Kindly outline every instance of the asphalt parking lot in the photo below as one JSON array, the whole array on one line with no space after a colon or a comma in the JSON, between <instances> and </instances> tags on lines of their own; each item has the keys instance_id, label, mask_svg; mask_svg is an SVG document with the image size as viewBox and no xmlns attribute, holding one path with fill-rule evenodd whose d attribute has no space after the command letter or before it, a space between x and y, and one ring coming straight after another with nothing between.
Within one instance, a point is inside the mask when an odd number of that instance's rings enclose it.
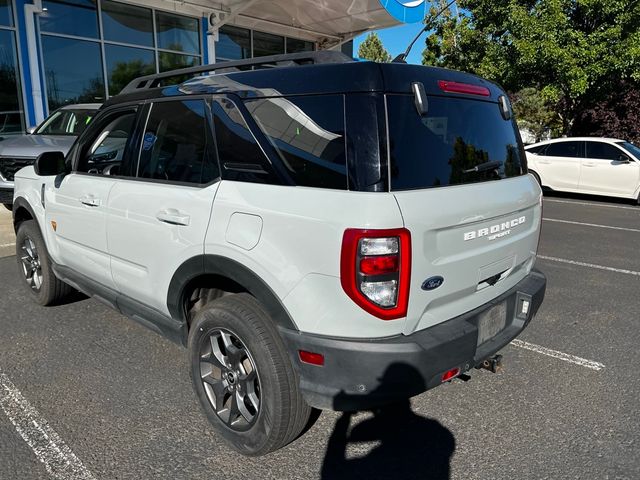
<instances>
[{"instance_id":1,"label":"asphalt parking lot","mask_svg":"<svg viewBox=\"0 0 640 480\"><path fill-rule=\"evenodd\" d=\"M538 316L517 342L504 348L505 368L500 374L474 370L469 381L458 380L414 398L409 405L397 406L376 416L366 412L350 417L325 411L308 433L284 449L261 459L244 459L227 448L213 435L190 387L185 350L88 298L45 310L29 301L19 283L8 213L0 211L0 330L0 479L80 478L111 479L183 478L266 479L298 478L499 479L640 479L640 417L637 413L640 384L635 364L640 336L640 207L604 199L549 196L545 198L543 232L537 267L548 275L547 297Z\"/></svg>"}]
</instances>

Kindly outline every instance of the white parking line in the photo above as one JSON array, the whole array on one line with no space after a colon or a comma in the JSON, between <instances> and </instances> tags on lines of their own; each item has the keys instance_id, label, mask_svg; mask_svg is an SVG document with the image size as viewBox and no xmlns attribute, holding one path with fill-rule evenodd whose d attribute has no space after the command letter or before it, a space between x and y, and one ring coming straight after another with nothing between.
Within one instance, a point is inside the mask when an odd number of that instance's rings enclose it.
<instances>
[{"instance_id":1,"label":"white parking line","mask_svg":"<svg viewBox=\"0 0 640 480\"><path fill-rule=\"evenodd\" d=\"M0 406L20 435L33 451L36 456L44 465L50 476L57 480L95 480L95 478L32 405L25 399L6 374L0 372Z\"/></svg>"},{"instance_id":2,"label":"white parking line","mask_svg":"<svg viewBox=\"0 0 640 480\"><path fill-rule=\"evenodd\" d=\"M583 262L560 258L541 255L537 255L537 258L545 260L552 261L569 264L591 268L632 275L636 276L640 276L640 272L631 270L622 269L611 267L594 264Z\"/></svg>"},{"instance_id":3,"label":"white parking line","mask_svg":"<svg viewBox=\"0 0 640 480\"><path fill-rule=\"evenodd\" d=\"M619 227L588 223L573 221L559 219L549 218L543 218L544 221L562 223L577 225L593 227L624 231L640 233L640 229L637 229L625 227Z\"/></svg>"},{"instance_id":4,"label":"white parking line","mask_svg":"<svg viewBox=\"0 0 640 480\"><path fill-rule=\"evenodd\" d=\"M640 213L640 208L636 207L626 206L611 205L607 204L602 204L591 202L568 201L544 198L544 202L569 204L593 206L607 208L613 208L629 210L633 210Z\"/></svg>"},{"instance_id":5,"label":"white parking line","mask_svg":"<svg viewBox=\"0 0 640 480\"><path fill-rule=\"evenodd\" d=\"M599 371L605 368L604 364L561 352L537 345L516 339L511 342L513 346L532 351L564 361L588 368L597 371Z\"/></svg>"},{"instance_id":6,"label":"white parking line","mask_svg":"<svg viewBox=\"0 0 640 480\"><path fill-rule=\"evenodd\" d=\"M17 245L14 243L8 243L6 244L0 244L0 248L7 247L11 247Z\"/></svg>"}]
</instances>

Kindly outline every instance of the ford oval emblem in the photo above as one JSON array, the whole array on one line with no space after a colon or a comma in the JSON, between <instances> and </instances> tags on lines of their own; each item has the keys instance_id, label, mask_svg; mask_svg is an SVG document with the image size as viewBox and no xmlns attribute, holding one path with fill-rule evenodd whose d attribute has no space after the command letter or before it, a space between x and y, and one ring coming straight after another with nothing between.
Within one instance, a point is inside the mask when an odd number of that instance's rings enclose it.
<instances>
[{"instance_id":1,"label":"ford oval emblem","mask_svg":"<svg viewBox=\"0 0 640 480\"><path fill-rule=\"evenodd\" d=\"M421 288L428 291L433 290L441 286L444 282L444 278L441 276L434 276L427 279L422 283L422 287Z\"/></svg>"}]
</instances>

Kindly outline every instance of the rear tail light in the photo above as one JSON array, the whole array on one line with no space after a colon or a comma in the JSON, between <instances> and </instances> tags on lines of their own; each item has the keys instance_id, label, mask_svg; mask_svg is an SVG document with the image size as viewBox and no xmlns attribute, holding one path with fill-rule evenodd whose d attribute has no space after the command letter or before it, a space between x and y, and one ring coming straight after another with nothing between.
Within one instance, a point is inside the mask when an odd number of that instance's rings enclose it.
<instances>
[{"instance_id":1,"label":"rear tail light","mask_svg":"<svg viewBox=\"0 0 640 480\"><path fill-rule=\"evenodd\" d=\"M490 90L485 87L476 85L457 82L440 80L438 83L440 89L445 92L456 93L485 96L490 96Z\"/></svg>"},{"instance_id":2,"label":"rear tail light","mask_svg":"<svg viewBox=\"0 0 640 480\"><path fill-rule=\"evenodd\" d=\"M391 320L405 317L407 313L409 290L411 259L411 246L410 233L406 228L386 230L347 229L343 236L341 259L341 283L344 290L351 299L367 312L383 320Z\"/></svg>"}]
</instances>

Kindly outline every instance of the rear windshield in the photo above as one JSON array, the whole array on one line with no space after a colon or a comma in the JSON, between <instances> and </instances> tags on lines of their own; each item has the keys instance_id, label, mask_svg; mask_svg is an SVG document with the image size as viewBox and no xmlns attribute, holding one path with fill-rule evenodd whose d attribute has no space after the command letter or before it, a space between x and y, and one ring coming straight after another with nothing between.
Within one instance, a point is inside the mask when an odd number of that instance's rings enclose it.
<instances>
[{"instance_id":1,"label":"rear windshield","mask_svg":"<svg viewBox=\"0 0 640 480\"><path fill-rule=\"evenodd\" d=\"M391 190L405 190L465 184L512 177L524 174L525 170L524 157L511 120L504 120L497 104L484 101L432 96L428 97L428 113L424 116L418 115L412 95L387 95L387 104L389 135Z\"/></svg>"}]
</instances>

